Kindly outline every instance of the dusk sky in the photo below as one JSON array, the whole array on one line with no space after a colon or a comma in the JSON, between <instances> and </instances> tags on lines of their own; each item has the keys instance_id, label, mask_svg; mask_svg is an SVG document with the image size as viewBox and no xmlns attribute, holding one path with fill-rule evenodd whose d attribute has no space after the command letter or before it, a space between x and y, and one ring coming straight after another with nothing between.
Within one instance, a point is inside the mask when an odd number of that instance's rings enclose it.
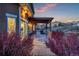
<instances>
[{"instance_id":1,"label":"dusk sky","mask_svg":"<svg viewBox=\"0 0 79 59\"><path fill-rule=\"evenodd\" d=\"M54 20L52 21L61 21L62 19L62 22L66 22L77 21L79 20L79 4L75 3L70 3L72 4L64 3L66 4L62 3L64 4L60 3L62 4L57 4L53 3L55 4L51 3L53 4L47 3L35 3L34 5L35 13L35 17L54 17Z\"/></svg>"}]
</instances>

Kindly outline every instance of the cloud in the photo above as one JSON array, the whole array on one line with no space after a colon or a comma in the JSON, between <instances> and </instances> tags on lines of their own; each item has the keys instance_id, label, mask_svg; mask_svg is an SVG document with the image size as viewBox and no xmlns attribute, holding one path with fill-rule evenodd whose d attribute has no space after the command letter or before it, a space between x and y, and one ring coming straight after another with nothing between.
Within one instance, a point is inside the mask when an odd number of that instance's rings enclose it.
<instances>
[{"instance_id":1,"label":"cloud","mask_svg":"<svg viewBox=\"0 0 79 59\"><path fill-rule=\"evenodd\" d=\"M52 8L56 7L57 4L55 3L46 3L45 5L37 9L36 8L36 12L41 13L43 13L49 9Z\"/></svg>"}]
</instances>

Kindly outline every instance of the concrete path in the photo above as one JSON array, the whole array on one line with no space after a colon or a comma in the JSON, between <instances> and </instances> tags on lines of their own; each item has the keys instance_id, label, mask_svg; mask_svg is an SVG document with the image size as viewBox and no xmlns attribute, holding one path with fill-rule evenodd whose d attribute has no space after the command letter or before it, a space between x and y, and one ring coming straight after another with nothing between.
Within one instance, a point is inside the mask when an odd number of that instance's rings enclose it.
<instances>
[{"instance_id":1,"label":"concrete path","mask_svg":"<svg viewBox=\"0 0 79 59\"><path fill-rule=\"evenodd\" d=\"M49 48L47 48L44 41L40 41L40 40L36 38L35 40L34 38L33 44L33 48L31 54L35 56L55 56L55 54L51 52Z\"/></svg>"}]
</instances>

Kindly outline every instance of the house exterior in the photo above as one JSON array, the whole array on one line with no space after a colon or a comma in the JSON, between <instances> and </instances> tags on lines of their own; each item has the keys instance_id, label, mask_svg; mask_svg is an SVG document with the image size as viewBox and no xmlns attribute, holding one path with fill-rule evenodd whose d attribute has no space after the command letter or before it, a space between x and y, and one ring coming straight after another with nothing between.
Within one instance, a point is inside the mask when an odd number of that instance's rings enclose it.
<instances>
[{"instance_id":1,"label":"house exterior","mask_svg":"<svg viewBox=\"0 0 79 59\"><path fill-rule=\"evenodd\" d=\"M27 35L30 29L29 30L30 25L29 27L28 17L33 17L34 13L34 11L33 4L31 3L29 4L20 4L19 12L20 22L21 26L20 27L20 31L21 35L25 36L26 35Z\"/></svg>"},{"instance_id":2,"label":"house exterior","mask_svg":"<svg viewBox=\"0 0 79 59\"><path fill-rule=\"evenodd\" d=\"M34 14L33 4L29 3L28 4L24 3L23 4L13 3L3 3L1 4L0 2L0 32L6 32L11 33L12 31L17 33L21 33L22 35L27 34L28 29L27 26L28 28L27 24L28 26L28 20L27 22L28 17L32 17Z\"/></svg>"}]
</instances>

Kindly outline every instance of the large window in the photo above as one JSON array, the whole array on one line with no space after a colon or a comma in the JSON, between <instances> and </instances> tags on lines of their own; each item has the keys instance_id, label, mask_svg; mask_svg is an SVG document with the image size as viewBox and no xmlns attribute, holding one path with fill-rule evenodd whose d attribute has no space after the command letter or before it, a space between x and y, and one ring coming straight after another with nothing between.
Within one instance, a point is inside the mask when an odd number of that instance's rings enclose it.
<instances>
[{"instance_id":1,"label":"large window","mask_svg":"<svg viewBox=\"0 0 79 59\"><path fill-rule=\"evenodd\" d=\"M15 18L9 17L8 18L8 32L11 33L12 31L15 32L16 26Z\"/></svg>"},{"instance_id":2,"label":"large window","mask_svg":"<svg viewBox=\"0 0 79 59\"><path fill-rule=\"evenodd\" d=\"M6 13L7 21L7 31L10 35L11 32L16 32L16 20L17 16L15 15Z\"/></svg>"}]
</instances>

